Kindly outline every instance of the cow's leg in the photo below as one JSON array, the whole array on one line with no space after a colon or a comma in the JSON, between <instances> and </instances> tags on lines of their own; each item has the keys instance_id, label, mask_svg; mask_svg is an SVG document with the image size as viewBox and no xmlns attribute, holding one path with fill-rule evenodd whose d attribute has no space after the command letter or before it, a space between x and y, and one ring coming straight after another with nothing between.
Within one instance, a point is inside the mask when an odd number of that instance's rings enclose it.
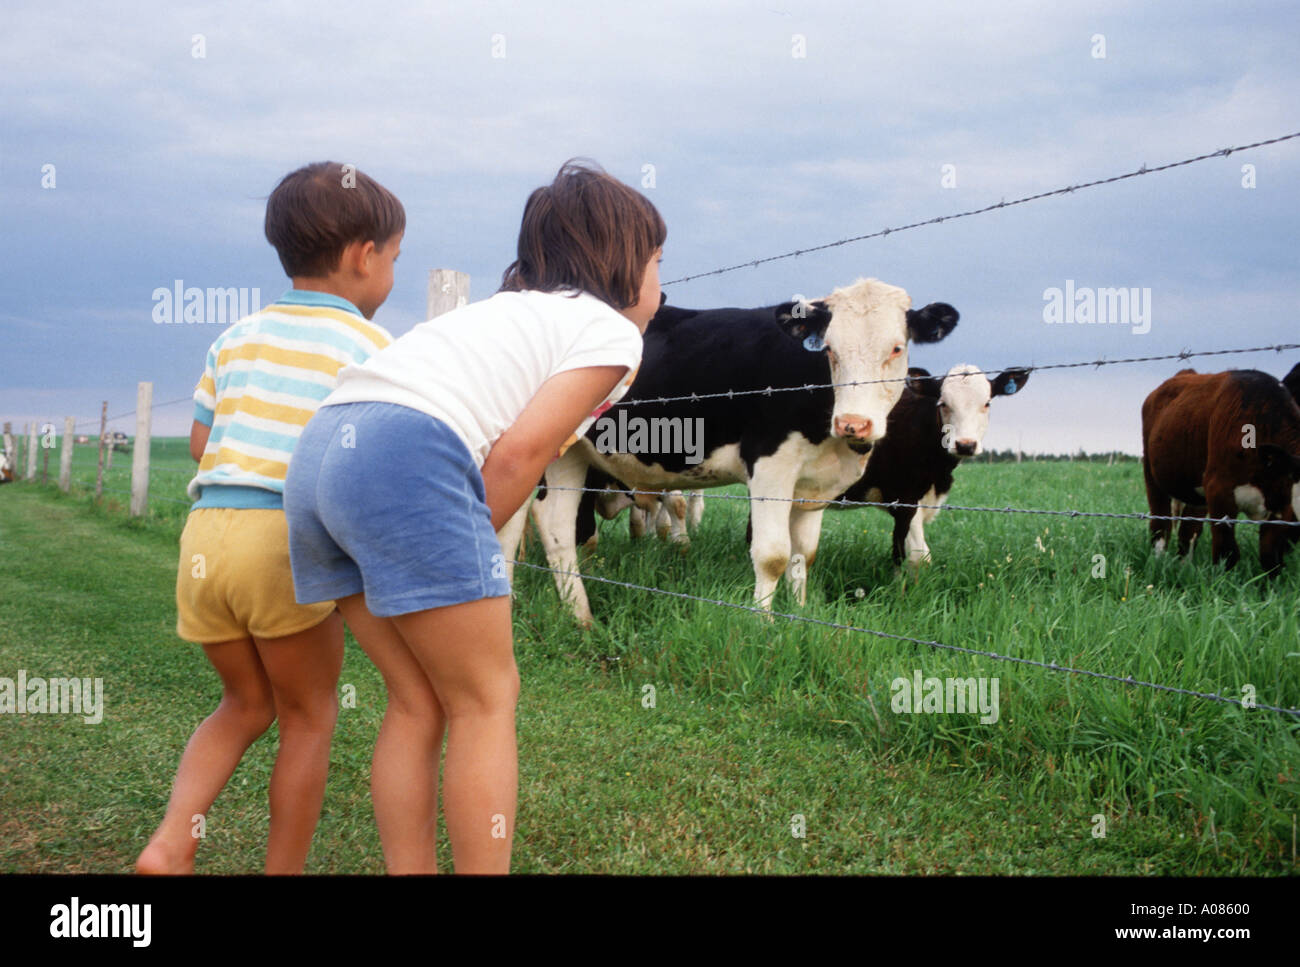
<instances>
[{"instance_id":1,"label":"cow's leg","mask_svg":"<svg viewBox=\"0 0 1300 967\"><path fill-rule=\"evenodd\" d=\"M526 529L529 512L534 499L534 494L530 494L515 514L505 523L497 534L507 569L507 577L513 589L513 570L515 561L523 556L523 539Z\"/></svg>"},{"instance_id":2,"label":"cow's leg","mask_svg":"<svg viewBox=\"0 0 1300 967\"><path fill-rule=\"evenodd\" d=\"M1203 528L1203 522L1193 519L1184 519L1179 522L1178 535L1178 555L1187 556L1192 554L1194 550L1194 545ZM1173 516L1193 518L1206 516L1206 508L1186 505L1179 501L1173 499L1171 510Z\"/></svg>"},{"instance_id":3,"label":"cow's leg","mask_svg":"<svg viewBox=\"0 0 1300 967\"><path fill-rule=\"evenodd\" d=\"M1286 532L1292 529L1280 524L1265 524L1261 525L1259 538L1261 565L1271 579L1280 576L1287 551L1291 543L1290 535Z\"/></svg>"},{"instance_id":4,"label":"cow's leg","mask_svg":"<svg viewBox=\"0 0 1300 967\"><path fill-rule=\"evenodd\" d=\"M683 553L689 548L690 540L687 530L686 520L687 512L687 501L680 491L672 491L661 500L657 521L656 520L658 536L680 546Z\"/></svg>"},{"instance_id":5,"label":"cow's leg","mask_svg":"<svg viewBox=\"0 0 1300 967\"><path fill-rule=\"evenodd\" d=\"M589 472L584 483L585 490L579 495L579 502L575 520L575 545L583 547L588 554L594 554L598 544L599 536L596 518L597 494L592 487L592 476Z\"/></svg>"},{"instance_id":6,"label":"cow's leg","mask_svg":"<svg viewBox=\"0 0 1300 967\"><path fill-rule=\"evenodd\" d=\"M909 507L899 507L889 511L893 519L893 529L891 555L892 561L895 566L901 566L906 554L906 539L910 531L912 519L916 513L916 509Z\"/></svg>"},{"instance_id":7,"label":"cow's leg","mask_svg":"<svg viewBox=\"0 0 1300 967\"><path fill-rule=\"evenodd\" d=\"M1142 460L1143 472L1150 514L1154 516L1163 517L1170 516L1171 508L1170 497L1155 482L1149 467L1148 457L1144 454ZM1163 553L1168 544L1171 528L1171 521L1152 519L1149 522L1150 537L1156 555Z\"/></svg>"},{"instance_id":8,"label":"cow's leg","mask_svg":"<svg viewBox=\"0 0 1300 967\"><path fill-rule=\"evenodd\" d=\"M755 600L764 610L770 610L774 591L789 563L791 551L790 534L791 499L799 468L793 461L786 461L784 466L773 457L761 458L756 464L753 479L749 482L752 537L750 551L755 573Z\"/></svg>"},{"instance_id":9,"label":"cow's leg","mask_svg":"<svg viewBox=\"0 0 1300 967\"><path fill-rule=\"evenodd\" d=\"M806 605L808 573L817 555L822 519L825 510L801 510L794 504L790 514L791 555L787 571L788 581L800 607Z\"/></svg>"},{"instance_id":10,"label":"cow's leg","mask_svg":"<svg viewBox=\"0 0 1300 967\"><path fill-rule=\"evenodd\" d=\"M648 516L647 512L638 506L633 505L630 509L629 514L629 535L634 539L643 537L647 531Z\"/></svg>"},{"instance_id":11,"label":"cow's leg","mask_svg":"<svg viewBox=\"0 0 1300 967\"><path fill-rule=\"evenodd\" d=\"M1215 488L1206 486L1208 512L1206 516L1213 518L1227 518L1225 522L1211 524L1212 561L1215 565L1223 561L1226 569L1230 569L1238 562L1240 555L1234 532L1235 528L1235 520L1238 510L1235 497L1230 486L1226 488Z\"/></svg>"},{"instance_id":12,"label":"cow's leg","mask_svg":"<svg viewBox=\"0 0 1300 967\"><path fill-rule=\"evenodd\" d=\"M702 493L698 491L692 491L687 494L688 502L688 511L687 518L689 531L697 530L701 522L704 509L704 503L705 499Z\"/></svg>"},{"instance_id":13,"label":"cow's leg","mask_svg":"<svg viewBox=\"0 0 1300 967\"><path fill-rule=\"evenodd\" d=\"M671 512L668 505L670 495L666 492L658 502L654 516L656 534L660 540L667 540L672 528Z\"/></svg>"},{"instance_id":14,"label":"cow's leg","mask_svg":"<svg viewBox=\"0 0 1300 967\"><path fill-rule=\"evenodd\" d=\"M905 550L908 566L914 570L924 563L930 561L930 552L924 536L924 528L925 518L924 513L918 511L912 516L905 542Z\"/></svg>"},{"instance_id":15,"label":"cow's leg","mask_svg":"<svg viewBox=\"0 0 1300 967\"><path fill-rule=\"evenodd\" d=\"M545 479L548 486L546 500L534 501L532 511L550 565L553 569L570 573L554 575L560 597L569 603L576 619L585 626L591 626L592 616L588 600L580 577L576 549L576 521L586 469L585 463L574 447L546 468Z\"/></svg>"}]
</instances>

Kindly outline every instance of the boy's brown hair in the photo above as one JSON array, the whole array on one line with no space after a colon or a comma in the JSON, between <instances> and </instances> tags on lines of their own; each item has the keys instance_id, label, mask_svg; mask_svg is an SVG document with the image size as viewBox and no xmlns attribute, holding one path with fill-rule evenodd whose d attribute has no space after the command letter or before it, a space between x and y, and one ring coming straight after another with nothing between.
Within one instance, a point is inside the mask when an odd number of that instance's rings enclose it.
<instances>
[{"instance_id":1,"label":"boy's brown hair","mask_svg":"<svg viewBox=\"0 0 1300 967\"><path fill-rule=\"evenodd\" d=\"M517 259L504 272L500 291L535 290L549 293L562 288L575 288L589 292L619 311L637 303L646 263L666 239L666 225L656 208L646 197L611 176L593 162L571 159L562 166L552 184L533 190L525 206L517 248Z\"/></svg>"},{"instance_id":2,"label":"boy's brown hair","mask_svg":"<svg viewBox=\"0 0 1300 967\"><path fill-rule=\"evenodd\" d=\"M374 241L378 249L405 228L405 213L402 204L393 194L353 166L330 162L317 162L295 170L283 178L268 198L264 226L266 237L276 250L285 272L291 277L322 277L337 269L345 246L355 241Z\"/></svg>"}]
</instances>

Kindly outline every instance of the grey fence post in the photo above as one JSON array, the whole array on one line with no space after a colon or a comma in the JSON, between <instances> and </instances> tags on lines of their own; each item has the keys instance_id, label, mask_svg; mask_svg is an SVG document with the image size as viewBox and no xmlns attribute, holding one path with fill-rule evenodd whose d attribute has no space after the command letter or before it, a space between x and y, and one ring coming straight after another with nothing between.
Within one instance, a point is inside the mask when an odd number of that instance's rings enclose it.
<instances>
[{"instance_id":1,"label":"grey fence post","mask_svg":"<svg viewBox=\"0 0 1300 967\"><path fill-rule=\"evenodd\" d=\"M136 432L132 448L132 478L129 510L130 516L143 516L147 511L148 499L151 438L151 414L153 386L152 382L139 382L136 413Z\"/></svg>"}]
</instances>

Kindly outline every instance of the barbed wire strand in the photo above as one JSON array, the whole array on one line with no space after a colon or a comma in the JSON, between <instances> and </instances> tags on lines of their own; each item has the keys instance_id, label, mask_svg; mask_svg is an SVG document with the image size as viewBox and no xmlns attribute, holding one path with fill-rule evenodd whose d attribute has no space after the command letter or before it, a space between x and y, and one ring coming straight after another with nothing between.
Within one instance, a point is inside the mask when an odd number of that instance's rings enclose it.
<instances>
[{"instance_id":1,"label":"barbed wire strand","mask_svg":"<svg viewBox=\"0 0 1300 967\"><path fill-rule=\"evenodd\" d=\"M1105 359L1077 362L1034 365L1022 365L1000 369L966 371L987 376L997 376L1007 368L1017 368L1032 372L1055 369L1077 368L1167 360L1185 360L1193 357L1265 352L1279 352L1300 349L1300 343L1285 343L1276 345L1246 348L1197 351L1184 350L1177 353L1109 360ZM713 393L694 393L672 397L643 398L617 401L613 407L686 401L696 402L707 399L723 398L732 399L736 397L755 395L770 396L775 393L801 391L885 383L906 382L910 377L897 377L819 384L807 384L785 387L768 387L750 390L730 390Z\"/></svg>"},{"instance_id":2,"label":"barbed wire strand","mask_svg":"<svg viewBox=\"0 0 1300 967\"><path fill-rule=\"evenodd\" d=\"M617 580L556 569L522 561L516 561L515 565L560 575L601 582L627 588L749 612L765 617L779 617L788 620L927 646L932 648L1032 666L1055 672L1061 672L1107 680L1130 686L1149 688L1244 707L1241 700L1228 697L1218 693L1208 693L1136 679L1132 676L1125 677L1025 658L886 632L784 612L766 611L755 606L741 604ZM1254 708L1300 717L1300 709L1258 704Z\"/></svg>"},{"instance_id":3,"label":"barbed wire strand","mask_svg":"<svg viewBox=\"0 0 1300 967\"><path fill-rule=\"evenodd\" d=\"M1144 164L1137 170L1099 179L1066 186L983 207L932 218L775 255L743 262L717 269L678 278L661 284L668 286L798 256L931 225L987 213L1073 192L1165 171L1218 157L1227 157L1233 153L1275 144L1300 137L1300 131L1235 147L1229 147L1177 161L1151 167Z\"/></svg>"},{"instance_id":4,"label":"barbed wire strand","mask_svg":"<svg viewBox=\"0 0 1300 967\"><path fill-rule=\"evenodd\" d=\"M732 494L712 494L683 488L681 492L698 495L702 499L725 499L747 501L768 501L803 504L809 503L831 507L876 507L888 510L902 508L925 509L943 509L967 511L1057 516L1171 521L1181 522L1185 521L1215 524L1227 522L1294 527L1300 526L1300 521L1266 520L1168 516L1136 512L1096 512L1068 509L1064 510L1005 507L999 508L956 505L946 503L938 504L909 503L898 501L885 502L838 499L826 500L807 498L764 497ZM663 497L667 491L556 486L545 485L547 490Z\"/></svg>"}]
</instances>

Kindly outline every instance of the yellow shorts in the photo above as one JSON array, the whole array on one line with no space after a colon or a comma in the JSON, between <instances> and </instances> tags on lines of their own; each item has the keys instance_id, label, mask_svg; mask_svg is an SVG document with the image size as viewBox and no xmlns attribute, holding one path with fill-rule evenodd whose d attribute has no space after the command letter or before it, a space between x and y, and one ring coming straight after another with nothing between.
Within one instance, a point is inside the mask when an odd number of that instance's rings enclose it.
<instances>
[{"instance_id":1,"label":"yellow shorts","mask_svg":"<svg viewBox=\"0 0 1300 967\"><path fill-rule=\"evenodd\" d=\"M287 518L281 509L242 509L213 507L192 509L182 534L176 592L178 614L177 633L181 638L203 644L223 642L249 637L276 638L307 630L325 620L335 609L334 601L303 605L296 603L289 555Z\"/></svg>"}]
</instances>

